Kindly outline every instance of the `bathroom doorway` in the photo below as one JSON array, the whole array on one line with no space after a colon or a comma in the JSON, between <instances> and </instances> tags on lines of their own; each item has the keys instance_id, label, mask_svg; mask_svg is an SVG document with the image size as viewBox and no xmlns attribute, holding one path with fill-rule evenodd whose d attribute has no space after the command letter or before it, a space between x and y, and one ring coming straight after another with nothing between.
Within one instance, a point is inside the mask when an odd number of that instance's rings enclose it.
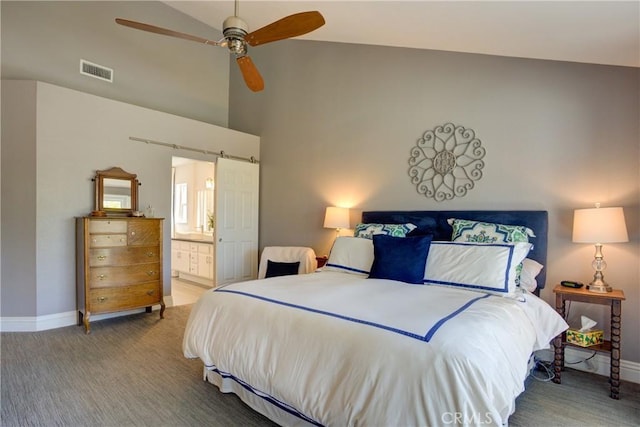
<instances>
[{"instance_id":1,"label":"bathroom doorway","mask_svg":"<svg viewBox=\"0 0 640 427\"><path fill-rule=\"evenodd\" d=\"M215 247L214 243L215 225L215 163L211 162L173 156L172 161L172 182L171 193L172 201L171 224L171 293L174 305L192 304L202 293L215 286Z\"/></svg>"}]
</instances>

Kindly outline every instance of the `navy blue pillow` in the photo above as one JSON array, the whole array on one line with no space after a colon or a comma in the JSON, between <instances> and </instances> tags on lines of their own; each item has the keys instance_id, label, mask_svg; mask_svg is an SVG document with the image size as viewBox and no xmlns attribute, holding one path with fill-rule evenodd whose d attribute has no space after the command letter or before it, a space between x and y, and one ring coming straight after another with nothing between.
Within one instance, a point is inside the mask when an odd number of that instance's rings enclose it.
<instances>
[{"instance_id":1,"label":"navy blue pillow","mask_svg":"<svg viewBox=\"0 0 640 427\"><path fill-rule=\"evenodd\" d=\"M290 275L296 275L298 274L300 262L278 262L267 260L267 269L265 274L265 278L281 276Z\"/></svg>"},{"instance_id":2,"label":"navy blue pillow","mask_svg":"<svg viewBox=\"0 0 640 427\"><path fill-rule=\"evenodd\" d=\"M370 273L369 278L388 279L400 281L415 284L423 284L426 262L432 238L431 235L411 237L396 237L385 235L373 235L374 259Z\"/></svg>"}]
</instances>

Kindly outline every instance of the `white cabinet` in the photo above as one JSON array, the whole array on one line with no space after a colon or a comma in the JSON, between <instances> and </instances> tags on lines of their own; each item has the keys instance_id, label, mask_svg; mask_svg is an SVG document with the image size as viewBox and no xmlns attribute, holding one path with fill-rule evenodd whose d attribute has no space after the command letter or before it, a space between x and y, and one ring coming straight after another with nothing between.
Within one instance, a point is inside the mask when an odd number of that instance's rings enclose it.
<instances>
[{"instance_id":1,"label":"white cabinet","mask_svg":"<svg viewBox=\"0 0 640 427\"><path fill-rule=\"evenodd\" d=\"M172 240L171 257L172 265L171 269L180 272L189 272L190 256L190 246L188 242L180 241L176 240Z\"/></svg>"},{"instance_id":2,"label":"white cabinet","mask_svg":"<svg viewBox=\"0 0 640 427\"><path fill-rule=\"evenodd\" d=\"M214 276L214 247L213 243L203 243L190 241L176 240L172 240L172 270L177 271L179 276L192 280L199 278L213 280Z\"/></svg>"},{"instance_id":3,"label":"white cabinet","mask_svg":"<svg viewBox=\"0 0 640 427\"><path fill-rule=\"evenodd\" d=\"M198 265L197 274L199 276L206 277L213 280L214 274L213 276L214 271L213 244L198 244L197 253L197 267Z\"/></svg>"}]
</instances>

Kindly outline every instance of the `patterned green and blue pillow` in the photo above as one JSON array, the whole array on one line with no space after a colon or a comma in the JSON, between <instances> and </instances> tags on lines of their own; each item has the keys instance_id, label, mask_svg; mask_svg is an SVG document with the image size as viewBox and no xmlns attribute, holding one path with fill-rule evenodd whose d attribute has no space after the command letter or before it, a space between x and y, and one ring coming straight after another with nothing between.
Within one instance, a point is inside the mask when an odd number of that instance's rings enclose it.
<instances>
[{"instance_id":1,"label":"patterned green and blue pillow","mask_svg":"<svg viewBox=\"0 0 640 427\"><path fill-rule=\"evenodd\" d=\"M452 226L453 230L451 239L452 241L476 243L506 243L529 242L529 237L535 237L534 233L530 228L522 226L491 223L462 219L450 218L446 221Z\"/></svg>"},{"instance_id":2,"label":"patterned green and blue pillow","mask_svg":"<svg viewBox=\"0 0 640 427\"><path fill-rule=\"evenodd\" d=\"M356 225L354 232L354 237L372 239L372 236L380 234L396 237L404 237L417 227L413 224L409 223L403 224L392 224L360 223Z\"/></svg>"}]
</instances>

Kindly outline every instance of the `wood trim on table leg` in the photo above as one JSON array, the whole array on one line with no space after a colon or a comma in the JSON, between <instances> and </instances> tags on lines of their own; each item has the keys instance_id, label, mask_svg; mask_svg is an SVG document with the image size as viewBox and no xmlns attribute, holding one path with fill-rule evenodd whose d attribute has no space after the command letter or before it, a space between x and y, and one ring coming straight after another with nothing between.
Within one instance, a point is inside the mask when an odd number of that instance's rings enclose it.
<instances>
[{"instance_id":1,"label":"wood trim on table leg","mask_svg":"<svg viewBox=\"0 0 640 427\"><path fill-rule=\"evenodd\" d=\"M554 373L553 382L559 384L561 383L561 372L564 367L564 347L563 343L565 339L565 332L563 332L555 337L553 342L554 344ZM565 300L561 294L556 294L556 301L555 303L557 312L564 320L565 316Z\"/></svg>"},{"instance_id":2,"label":"wood trim on table leg","mask_svg":"<svg viewBox=\"0 0 640 427\"><path fill-rule=\"evenodd\" d=\"M611 306L611 349L610 372L610 376L611 390L610 397L614 399L619 399L620 377L620 356L621 334L621 300L613 300Z\"/></svg>"}]
</instances>

